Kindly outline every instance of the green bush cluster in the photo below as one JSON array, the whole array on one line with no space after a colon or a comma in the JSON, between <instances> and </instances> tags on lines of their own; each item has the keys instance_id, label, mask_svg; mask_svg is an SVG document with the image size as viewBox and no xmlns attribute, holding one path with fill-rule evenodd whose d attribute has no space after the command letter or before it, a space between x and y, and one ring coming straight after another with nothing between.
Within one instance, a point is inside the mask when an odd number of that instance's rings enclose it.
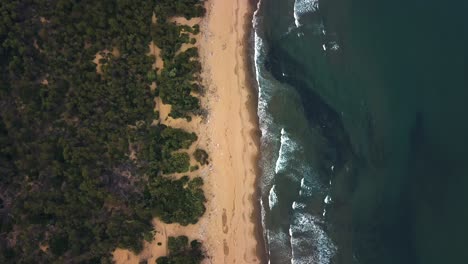
<instances>
[{"instance_id":1,"label":"green bush cluster","mask_svg":"<svg viewBox=\"0 0 468 264\"><path fill-rule=\"evenodd\" d=\"M170 0L160 0L155 10L157 15L162 18L170 17L175 16L183 16L187 19L190 19L194 17L203 17L206 11L203 5L205 0L180 0L176 1Z\"/></svg>"},{"instance_id":2,"label":"green bush cluster","mask_svg":"<svg viewBox=\"0 0 468 264\"><path fill-rule=\"evenodd\" d=\"M175 13L180 14L184 14L188 19L194 15L199 16L204 14L203 1L195 0L184 0L177 4L172 1L164 0L158 6L156 10L156 15L158 18L158 22L152 26L152 35L154 43L161 49L161 56L164 61L165 66L161 73L157 78L158 90L159 95L165 104L171 104L172 107L169 115L174 118L182 118L191 119L190 115L198 114L200 110L200 104L199 99L190 93L194 92L198 93L203 90L199 84L200 79L201 65L198 59L198 48L190 48L184 52L177 53L184 43L188 43L195 44L196 40L190 38L189 33L195 34L199 34L199 24L192 27L184 25L178 25L173 22L168 22L168 17ZM184 8L187 4L193 7L187 15L179 10L189 10Z\"/></svg>"},{"instance_id":3,"label":"green bush cluster","mask_svg":"<svg viewBox=\"0 0 468 264\"><path fill-rule=\"evenodd\" d=\"M194 157L201 165L205 165L209 164L208 158L209 158L208 154L205 150L197 148L194 153Z\"/></svg>"},{"instance_id":4,"label":"green bush cluster","mask_svg":"<svg viewBox=\"0 0 468 264\"><path fill-rule=\"evenodd\" d=\"M163 164L162 170L164 174L179 173L188 172L190 164L190 158L188 154L186 153L174 153L172 154L171 154L170 158L166 160Z\"/></svg>"},{"instance_id":5,"label":"green bush cluster","mask_svg":"<svg viewBox=\"0 0 468 264\"><path fill-rule=\"evenodd\" d=\"M195 240L191 241L189 248L188 238L185 236L180 236L178 237L169 237L168 242L169 255L167 256L161 257L156 260L156 264L199 264L205 257L202 251L201 246L201 242Z\"/></svg>"},{"instance_id":6,"label":"green bush cluster","mask_svg":"<svg viewBox=\"0 0 468 264\"><path fill-rule=\"evenodd\" d=\"M152 25L152 32L151 30L153 40L156 45L161 48L161 56L164 61L170 61L175 55L177 51L181 48L182 44L190 42L190 38L189 33L194 33L194 30L190 26L184 25L178 25L174 22L171 23L167 22L165 23L157 23Z\"/></svg>"},{"instance_id":7,"label":"green bush cluster","mask_svg":"<svg viewBox=\"0 0 468 264\"><path fill-rule=\"evenodd\" d=\"M196 83L199 79L199 75L201 71L201 65L198 60L198 48L193 47L175 56L173 60L168 61L158 77L158 82L159 95L164 103L172 105L170 116L174 118L189 118L191 114L197 114L200 109L200 104L199 99L193 96L190 92L198 92L200 89L199 85Z\"/></svg>"},{"instance_id":8,"label":"green bush cluster","mask_svg":"<svg viewBox=\"0 0 468 264\"><path fill-rule=\"evenodd\" d=\"M140 147L138 154L139 161L141 166L147 170L149 167L150 174L155 175L185 172L189 171L190 162L190 158L188 154L183 152L173 153L176 151L189 148L192 144L198 138L196 134L187 132L181 129L169 127L162 124L154 126L144 126L140 128L134 140Z\"/></svg>"},{"instance_id":9,"label":"green bush cluster","mask_svg":"<svg viewBox=\"0 0 468 264\"><path fill-rule=\"evenodd\" d=\"M165 223L172 223L176 222L182 225L195 224L204 213L206 209L204 203L206 200L202 189L203 181L199 176L191 180L186 176L184 176L177 180L167 177L156 177L150 180L146 188L145 194L149 207L153 209L154 214L162 219Z\"/></svg>"}]
</instances>

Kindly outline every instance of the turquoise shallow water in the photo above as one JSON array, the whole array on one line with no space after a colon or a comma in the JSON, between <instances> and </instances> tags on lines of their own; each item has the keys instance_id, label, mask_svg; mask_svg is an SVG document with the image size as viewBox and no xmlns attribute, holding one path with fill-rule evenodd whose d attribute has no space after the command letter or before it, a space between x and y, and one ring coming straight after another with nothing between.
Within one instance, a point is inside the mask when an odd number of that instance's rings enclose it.
<instances>
[{"instance_id":1,"label":"turquoise shallow water","mask_svg":"<svg viewBox=\"0 0 468 264\"><path fill-rule=\"evenodd\" d=\"M468 263L468 250L464 249L468 235L468 124L466 120L468 93L468 19L468 4L461 1L442 1L300 0L262 0L255 17L257 78L259 86L259 113L262 132L262 197L265 230L272 263L327 263Z\"/></svg>"}]
</instances>

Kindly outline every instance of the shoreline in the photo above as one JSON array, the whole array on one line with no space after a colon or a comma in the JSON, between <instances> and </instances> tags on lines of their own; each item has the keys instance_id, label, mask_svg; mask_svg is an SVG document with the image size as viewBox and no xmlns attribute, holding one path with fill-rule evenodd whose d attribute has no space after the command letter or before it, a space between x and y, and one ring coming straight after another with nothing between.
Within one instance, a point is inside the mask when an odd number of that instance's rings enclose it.
<instances>
[{"instance_id":1,"label":"shoreline","mask_svg":"<svg viewBox=\"0 0 468 264\"><path fill-rule=\"evenodd\" d=\"M198 139L191 148L201 147L207 150L210 156L210 165L201 167L197 172L184 173L190 177L200 176L205 180L204 189L207 200L205 213L195 225L183 226L176 224L166 224L157 219L152 219L156 233L155 238L151 243L145 242L143 251L138 256L127 250L118 249L113 253L116 263L139 263L142 259L154 264L158 257L167 255L167 237L185 235L191 240L196 239L202 241L207 257L202 263L268 263L262 226L259 183L261 174L258 163L260 156L260 132L257 111L257 92L254 66L251 62L254 50L252 39L252 19L258 0L237 0L230 2L222 0L206 0L207 15L203 19L195 19L200 25L201 33L198 37L195 46L199 48L202 67L202 82L205 87L205 95L200 98L202 106L208 113L206 117L196 116L190 123L180 119L167 118L170 106L157 102L161 117L161 123L194 132L198 135ZM193 19L189 21L182 18L173 19L181 24L194 23Z\"/></svg>"},{"instance_id":2,"label":"shoreline","mask_svg":"<svg viewBox=\"0 0 468 264\"><path fill-rule=\"evenodd\" d=\"M251 95L246 104L251 115L251 122L255 123L256 130L251 132L258 150L256 156L254 159L256 166L255 173L256 177L254 185L255 190L253 199L252 200L254 211L252 219L255 223L255 236L258 242L257 253L261 263L268 263L268 248L266 242L265 234L263 228L262 210L260 201L262 200L260 182L261 184L262 169L260 165L261 153L261 132L258 113L258 102L259 98L258 84L256 78L256 74L254 58L255 54L255 46L253 22L253 17L258 7L259 0L249 0L249 11L245 14L247 17L244 27L245 32L244 43L248 44L244 50L245 59L244 60L246 75L246 82Z\"/></svg>"}]
</instances>

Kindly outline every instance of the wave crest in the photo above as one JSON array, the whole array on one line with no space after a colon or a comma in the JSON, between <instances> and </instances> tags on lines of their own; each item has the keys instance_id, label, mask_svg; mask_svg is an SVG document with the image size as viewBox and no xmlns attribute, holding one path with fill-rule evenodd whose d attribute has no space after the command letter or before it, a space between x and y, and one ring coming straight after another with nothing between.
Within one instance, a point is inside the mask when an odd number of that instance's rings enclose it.
<instances>
[{"instance_id":1,"label":"wave crest","mask_svg":"<svg viewBox=\"0 0 468 264\"><path fill-rule=\"evenodd\" d=\"M286 166L290 158L294 152L299 147L297 143L293 141L284 129L281 129L280 146L280 147L277 160L275 166L275 173L277 174L285 169Z\"/></svg>"},{"instance_id":2,"label":"wave crest","mask_svg":"<svg viewBox=\"0 0 468 264\"><path fill-rule=\"evenodd\" d=\"M278 199L275 188L277 186L275 185L274 184L270 190L269 195L269 207L271 211L273 207L277 204L278 200Z\"/></svg>"},{"instance_id":3,"label":"wave crest","mask_svg":"<svg viewBox=\"0 0 468 264\"><path fill-rule=\"evenodd\" d=\"M314 12L318 10L319 8L319 1L317 0L295 0L294 5L294 16L296 27L300 27L301 26L300 19L301 16L307 13Z\"/></svg>"}]
</instances>

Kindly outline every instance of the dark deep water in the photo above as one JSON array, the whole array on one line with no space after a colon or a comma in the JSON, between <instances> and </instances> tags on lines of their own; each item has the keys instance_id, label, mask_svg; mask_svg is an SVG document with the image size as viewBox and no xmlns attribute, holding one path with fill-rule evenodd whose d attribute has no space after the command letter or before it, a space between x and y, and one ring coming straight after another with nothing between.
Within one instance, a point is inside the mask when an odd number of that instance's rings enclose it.
<instances>
[{"instance_id":1,"label":"dark deep water","mask_svg":"<svg viewBox=\"0 0 468 264\"><path fill-rule=\"evenodd\" d=\"M409 0L405 1L361 0L262 0L255 19L257 80L259 84L259 113L262 131L262 164L264 172L262 182L265 231L272 263L324 263L401 264L468 263L468 94L468 1Z\"/></svg>"}]
</instances>

